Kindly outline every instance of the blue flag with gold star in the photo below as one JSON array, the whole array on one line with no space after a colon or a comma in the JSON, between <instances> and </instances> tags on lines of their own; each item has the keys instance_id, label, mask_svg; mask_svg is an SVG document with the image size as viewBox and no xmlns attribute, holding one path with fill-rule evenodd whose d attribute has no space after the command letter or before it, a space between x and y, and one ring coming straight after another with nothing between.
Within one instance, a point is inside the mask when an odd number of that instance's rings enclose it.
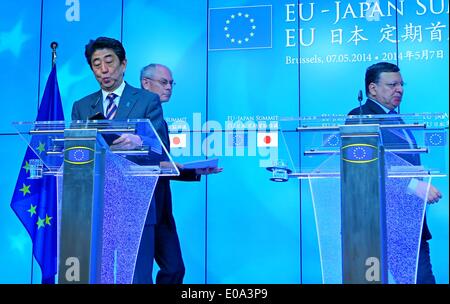
<instances>
[{"instance_id":1,"label":"blue flag with gold star","mask_svg":"<svg viewBox=\"0 0 450 304\"><path fill-rule=\"evenodd\" d=\"M209 8L209 50L234 50L247 49L272 48L272 5L258 5L256 6L226 7Z\"/></svg>"},{"instance_id":2,"label":"blue flag with gold star","mask_svg":"<svg viewBox=\"0 0 450 304\"><path fill-rule=\"evenodd\" d=\"M28 232L31 238L33 246L33 254L41 269L42 273L42 283L51 284L55 283L55 278L57 267L57 198L56 177L44 175L42 178L34 179L30 179L30 164L31 160L39 159L38 154L46 153L47 147L47 143L36 138L32 138L28 147L21 167L11 203L11 207L14 211ZM36 121L64 121L62 104L57 80L56 65L54 65L48 78L40 107L38 113Z\"/></svg>"}]
</instances>

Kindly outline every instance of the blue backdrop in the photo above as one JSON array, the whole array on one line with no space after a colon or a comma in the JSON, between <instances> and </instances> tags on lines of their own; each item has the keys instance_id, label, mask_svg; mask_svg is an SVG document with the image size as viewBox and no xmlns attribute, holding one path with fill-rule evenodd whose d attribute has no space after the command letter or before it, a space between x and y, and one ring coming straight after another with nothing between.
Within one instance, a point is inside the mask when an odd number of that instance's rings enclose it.
<instances>
[{"instance_id":1,"label":"blue backdrop","mask_svg":"<svg viewBox=\"0 0 450 304\"><path fill-rule=\"evenodd\" d=\"M364 73L367 66L379 61L399 63L406 85L401 113L424 112L448 112L449 86L448 52L449 0L376 1L203 0L193 1L134 0L88 1L79 0L57 1L53 0L0 2L0 58L4 71L1 75L3 106L0 123L0 135L5 148L0 150L2 173L0 180L0 283L17 283L40 282L40 272L36 262L31 273L31 240L9 205L27 143L15 134L11 121L31 121L35 118L51 66L51 41L58 41L58 77L65 116L69 118L73 101L99 89L84 56L84 46L91 39L108 35L122 41L127 52L128 62L125 78L132 85L139 86L139 69L152 62L163 63L172 69L176 84L171 101L164 105L164 114L173 132L185 131L186 147L171 149L176 161L182 162L217 156L224 173L204 178L198 183L172 182L174 211L186 266L185 283L321 283L321 275L314 217L308 185L302 182L272 183L264 167L275 157L277 147L258 147L256 135L249 134L239 142L227 132L208 132L208 128L219 130L243 124L250 129L270 130L276 128L278 118L330 114L345 114L357 105L357 92L364 89ZM433 267L438 283L449 283L448 177L436 181L445 196L440 203L427 209L427 219L434 238L430 242Z\"/></svg>"}]
</instances>

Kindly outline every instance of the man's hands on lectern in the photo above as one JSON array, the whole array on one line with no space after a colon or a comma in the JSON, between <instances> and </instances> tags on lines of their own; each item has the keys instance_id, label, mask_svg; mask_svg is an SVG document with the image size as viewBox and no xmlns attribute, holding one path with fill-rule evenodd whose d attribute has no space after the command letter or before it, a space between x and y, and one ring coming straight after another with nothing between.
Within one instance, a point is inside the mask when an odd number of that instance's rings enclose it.
<instances>
[{"instance_id":1,"label":"man's hands on lectern","mask_svg":"<svg viewBox=\"0 0 450 304\"><path fill-rule=\"evenodd\" d=\"M427 198L425 199L428 201L426 202L431 204L436 203L442 198L442 194L441 193L437 188L430 184L429 186L428 195L427 194L428 183L423 181L419 181L418 183L415 191L417 196L423 199Z\"/></svg>"},{"instance_id":2,"label":"man's hands on lectern","mask_svg":"<svg viewBox=\"0 0 450 304\"><path fill-rule=\"evenodd\" d=\"M111 150L133 150L142 146L142 140L138 135L127 133L123 133L120 137L113 141L112 145L110 146Z\"/></svg>"}]
</instances>

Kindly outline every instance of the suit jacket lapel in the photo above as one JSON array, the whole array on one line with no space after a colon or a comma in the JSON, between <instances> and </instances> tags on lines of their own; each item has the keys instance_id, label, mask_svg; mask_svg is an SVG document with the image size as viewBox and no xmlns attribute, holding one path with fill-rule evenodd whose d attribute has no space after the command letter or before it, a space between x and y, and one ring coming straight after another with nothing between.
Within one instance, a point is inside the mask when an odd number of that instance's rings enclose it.
<instances>
[{"instance_id":1,"label":"suit jacket lapel","mask_svg":"<svg viewBox=\"0 0 450 304\"><path fill-rule=\"evenodd\" d=\"M89 116L92 116L97 113L103 113L103 100L102 91L100 90L95 94L91 100L91 115Z\"/></svg>"},{"instance_id":2,"label":"suit jacket lapel","mask_svg":"<svg viewBox=\"0 0 450 304\"><path fill-rule=\"evenodd\" d=\"M135 90L127 84L126 84L121 97L120 100L118 109L116 115L114 119L119 120L125 120L129 118L129 115L132 109L137 101L137 91Z\"/></svg>"}]
</instances>

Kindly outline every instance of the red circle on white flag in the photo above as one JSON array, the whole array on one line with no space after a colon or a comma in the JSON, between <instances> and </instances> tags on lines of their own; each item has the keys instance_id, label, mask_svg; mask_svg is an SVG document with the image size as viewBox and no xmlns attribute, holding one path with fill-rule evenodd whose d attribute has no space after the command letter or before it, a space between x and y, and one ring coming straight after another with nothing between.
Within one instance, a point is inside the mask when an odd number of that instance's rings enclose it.
<instances>
[{"instance_id":1,"label":"red circle on white flag","mask_svg":"<svg viewBox=\"0 0 450 304\"><path fill-rule=\"evenodd\" d=\"M173 144L177 145L180 144L181 140L179 137L173 137Z\"/></svg>"},{"instance_id":2,"label":"red circle on white flag","mask_svg":"<svg viewBox=\"0 0 450 304\"><path fill-rule=\"evenodd\" d=\"M265 136L263 140L265 144L270 144L271 140L271 137L269 136Z\"/></svg>"}]
</instances>

